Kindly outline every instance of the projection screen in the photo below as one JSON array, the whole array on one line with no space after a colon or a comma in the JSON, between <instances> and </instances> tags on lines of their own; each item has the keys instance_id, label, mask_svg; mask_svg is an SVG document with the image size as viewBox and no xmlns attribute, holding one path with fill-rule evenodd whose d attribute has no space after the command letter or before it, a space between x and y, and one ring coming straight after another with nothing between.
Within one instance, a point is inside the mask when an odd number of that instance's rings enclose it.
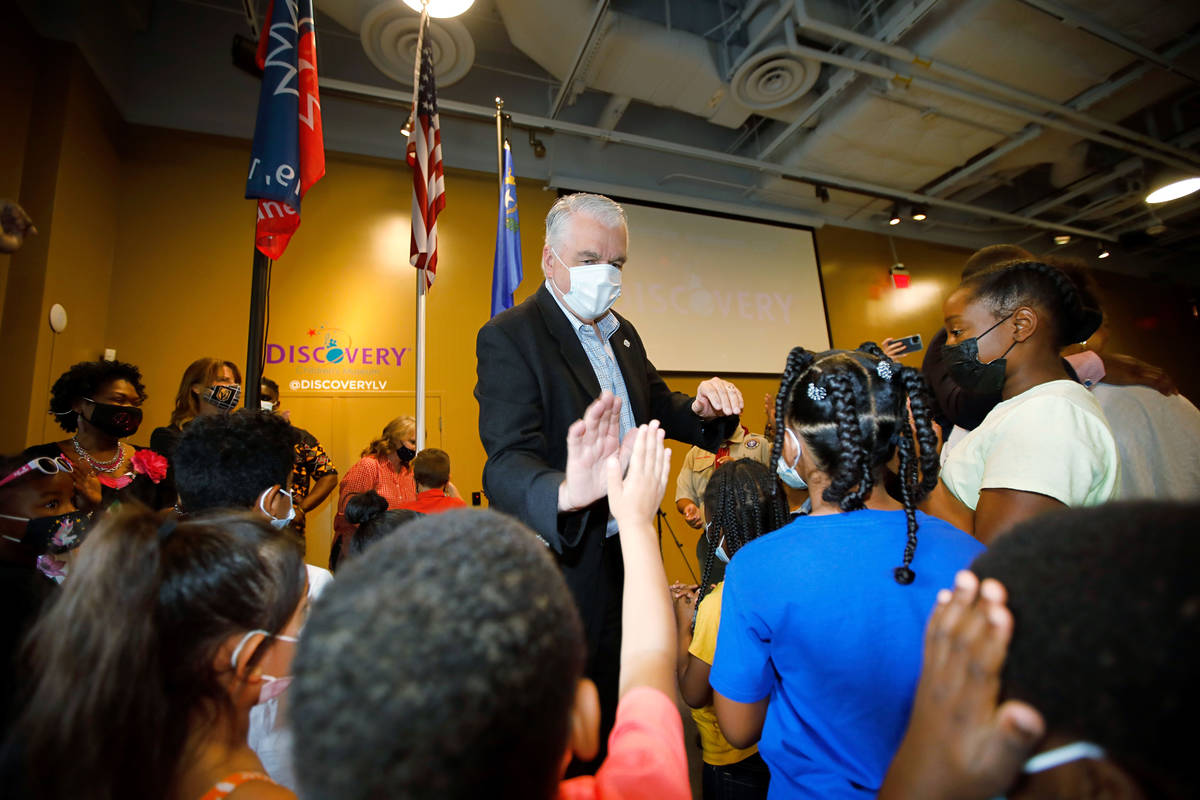
<instances>
[{"instance_id":1,"label":"projection screen","mask_svg":"<svg viewBox=\"0 0 1200 800\"><path fill-rule=\"evenodd\" d=\"M755 222L625 202L629 228L628 261L622 275L622 294L614 308L635 325L657 370L723 375L742 373L780 374L790 349L798 344L817 351L829 348L829 335L812 230L806 228Z\"/></svg>"}]
</instances>

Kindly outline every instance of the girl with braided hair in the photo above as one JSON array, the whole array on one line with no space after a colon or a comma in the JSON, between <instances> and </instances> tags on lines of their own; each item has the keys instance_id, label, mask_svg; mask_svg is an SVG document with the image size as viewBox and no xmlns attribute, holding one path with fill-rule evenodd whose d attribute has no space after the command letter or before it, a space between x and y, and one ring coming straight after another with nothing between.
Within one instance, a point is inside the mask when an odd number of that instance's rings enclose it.
<instances>
[{"instance_id":1,"label":"girl with braided hair","mask_svg":"<svg viewBox=\"0 0 1200 800\"><path fill-rule=\"evenodd\" d=\"M1096 505L1114 498L1119 485L1120 467L1117 445L1099 404L1088 390L1068 376L1059 353L1064 346L1086 340L1102 323L1101 313L1083 302L1078 287L1059 268L1037 261L1020 261L1002 265L967 278L944 303L947 344L943 351L951 377L965 389L979 393L1000 392L1002 401L954 447L942 469L941 480L923 508L970 532L985 545L1021 521L1067 506Z\"/></svg>"},{"instance_id":2,"label":"girl with braided hair","mask_svg":"<svg viewBox=\"0 0 1200 800\"><path fill-rule=\"evenodd\" d=\"M747 800L766 797L770 775L755 746L741 749L731 746L721 733L712 704L709 676L716 648L723 582L709 590L715 560L728 562L745 544L785 525L789 519L787 502L774 473L755 459L745 458L721 464L713 473L704 492L705 533L709 546L697 600L693 593L677 597L675 606L679 637L677 652L677 676L681 695L693 710L692 715L700 733L703 763L702 782L704 800Z\"/></svg>"},{"instance_id":3,"label":"girl with braided hair","mask_svg":"<svg viewBox=\"0 0 1200 800\"><path fill-rule=\"evenodd\" d=\"M930 400L918 371L891 360L872 342L854 351L811 352L799 347L790 352L777 397L777 428L772 457L780 475L808 483L813 511L775 532L744 545L728 568L723 592L719 639L710 679L720 728L731 745L743 748L756 741L771 773L770 798L873 798L903 735L921 668L922 630L936 596L983 548L966 533L915 509L937 481L937 458ZM898 454L899 476L896 500L882 486L891 457Z\"/></svg>"}]
</instances>

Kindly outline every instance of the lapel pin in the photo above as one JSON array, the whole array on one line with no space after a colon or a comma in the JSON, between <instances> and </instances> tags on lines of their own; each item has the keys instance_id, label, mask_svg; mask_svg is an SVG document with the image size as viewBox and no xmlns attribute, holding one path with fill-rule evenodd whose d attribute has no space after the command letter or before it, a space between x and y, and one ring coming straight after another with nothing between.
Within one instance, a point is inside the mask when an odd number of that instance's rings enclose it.
<instances>
[{"instance_id":1,"label":"lapel pin","mask_svg":"<svg viewBox=\"0 0 1200 800\"><path fill-rule=\"evenodd\" d=\"M630 342L627 338L623 340L623 345L627 348L631 347Z\"/></svg>"}]
</instances>

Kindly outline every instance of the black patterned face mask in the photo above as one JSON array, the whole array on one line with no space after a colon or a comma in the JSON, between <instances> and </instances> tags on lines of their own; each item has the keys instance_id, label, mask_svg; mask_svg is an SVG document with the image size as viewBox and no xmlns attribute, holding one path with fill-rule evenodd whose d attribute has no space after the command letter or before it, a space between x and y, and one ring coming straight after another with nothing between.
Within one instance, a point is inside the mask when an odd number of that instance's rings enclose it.
<instances>
[{"instance_id":1,"label":"black patterned face mask","mask_svg":"<svg viewBox=\"0 0 1200 800\"><path fill-rule=\"evenodd\" d=\"M230 411L236 408L240 399L241 389L240 385L235 384L227 385L219 385L215 384L207 387L201 396L202 400L224 411Z\"/></svg>"}]
</instances>

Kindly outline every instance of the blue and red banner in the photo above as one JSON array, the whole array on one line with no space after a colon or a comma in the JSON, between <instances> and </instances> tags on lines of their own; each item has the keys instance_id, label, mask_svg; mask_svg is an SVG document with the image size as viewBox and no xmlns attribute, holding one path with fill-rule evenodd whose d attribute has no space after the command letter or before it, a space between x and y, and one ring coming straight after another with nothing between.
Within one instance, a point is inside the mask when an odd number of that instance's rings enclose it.
<instances>
[{"instance_id":1,"label":"blue and red banner","mask_svg":"<svg viewBox=\"0 0 1200 800\"><path fill-rule=\"evenodd\" d=\"M257 198L256 248L270 258L279 259L300 224L301 199L311 186L325 174L325 167L312 0L272 0L260 38L257 56L263 75L245 198Z\"/></svg>"}]
</instances>

